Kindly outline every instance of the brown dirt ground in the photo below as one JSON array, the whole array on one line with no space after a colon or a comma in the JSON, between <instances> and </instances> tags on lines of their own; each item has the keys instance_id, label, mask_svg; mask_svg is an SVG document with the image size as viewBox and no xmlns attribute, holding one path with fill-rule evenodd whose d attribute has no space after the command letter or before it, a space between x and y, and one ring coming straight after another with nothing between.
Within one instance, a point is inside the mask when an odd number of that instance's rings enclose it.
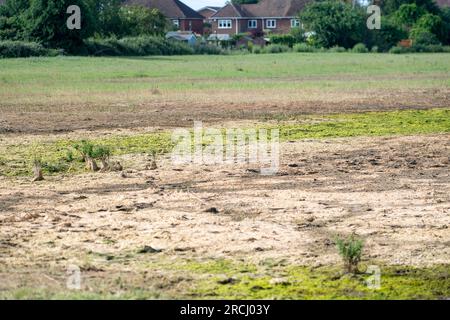
<instances>
[{"instance_id":1,"label":"brown dirt ground","mask_svg":"<svg viewBox=\"0 0 450 320\"><path fill-rule=\"evenodd\" d=\"M99 100L94 103L80 101L68 104L60 97L55 97L40 105L39 101L30 100L31 105L22 103L7 105L0 103L0 133L55 133L82 130L102 130L118 128L141 128L145 127L164 128L191 126L193 120L201 119L206 123L219 123L225 121L235 121L273 119L280 116L285 117L308 114L321 114L428 108L446 107L450 105L450 90L445 87L440 88L408 89L371 89L344 91L311 91L310 89L290 91L244 92L229 91L209 92L192 92L188 95L181 94L173 96L149 96L148 92L136 94L136 102L130 102L131 98L119 93L115 95L98 97Z\"/></svg>"},{"instance_id":2,"label":"brown dirt ground","mask_svg":"<svg viewBox=\"0 0 450 320\"><path fill-rule=\"evenodd\" d=\"M365 259L384 263L421 266L450 263L450 135L311 140L283 144L280 173L276 176L263 176L255 172L255 166L173 166L167 157L158 159L159 167L156 171L145 170L150 159L140 155L126 156L121 159L127 166L126 177L113 173L103 173L49 177L41 183L32 183L27 179L11 179L0 177L0 263L2 270L22 270L22 281L27 271L54 266L64 268L69 260L78 263L90 252L116 256L148 246L162 249L165 256L175 258L240 258L254 262L269 258L286 260L292 263L310 265L334 264L340 261L332 241L336 234L356 233L366 240ZM134 269L129 265L122 265L124 273ZM218 213L206 212L211 208L217 208ZM18 280L9 279L16 285Z\"/></svg>"}]
</instances>

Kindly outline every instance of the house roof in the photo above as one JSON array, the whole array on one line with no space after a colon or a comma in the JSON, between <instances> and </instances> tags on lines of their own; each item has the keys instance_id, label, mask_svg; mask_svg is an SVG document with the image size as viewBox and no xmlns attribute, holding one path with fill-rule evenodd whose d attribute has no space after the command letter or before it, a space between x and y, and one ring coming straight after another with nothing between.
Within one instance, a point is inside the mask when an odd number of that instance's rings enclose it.
<instances>
[{"instance_id":1,"label":"house roof","mask_svg":"<svg viewBox=\"0 0 450 320\"><path fill-rule=\"evenodd\" d=\"M124 5L139 5L150 8L155 8L157 9L168 18L188 19L203 19L203 16L182 2L178 0L126 0Z\"/></svg>"},{"instance_id":2,"label":"house roof","mask_svg":"<svg viewBox=\"0 0 450 320\"><path fill-rule=\"evenodd\" d=\"M234 5L230 3L216 13L212 18L229 17L292 17L297 15L307 4L314 0L262 0L258 3L254 4Z\"/></svg>"},{"instance_id":3,"label":"house roof","mask_svg":"<svg viewBox=\"0 0 450 320\"><path fill-rule=\"evenodd\" d=\"M204 7L198 10L198 12L206 10L214 11L215 12L219 11L222 7L212 6L208 6Z\"/></svg>"},{"instance_id":4,"label":"house roof","mask_svg":"<svg viewBox=\"0 0 450 320\"><path fill-rule=\"evenodd\" d=\"M439 5L437 6L444 7L450 7L450 0L436 0L436 3Z\"/></svg>"}]
</instances>

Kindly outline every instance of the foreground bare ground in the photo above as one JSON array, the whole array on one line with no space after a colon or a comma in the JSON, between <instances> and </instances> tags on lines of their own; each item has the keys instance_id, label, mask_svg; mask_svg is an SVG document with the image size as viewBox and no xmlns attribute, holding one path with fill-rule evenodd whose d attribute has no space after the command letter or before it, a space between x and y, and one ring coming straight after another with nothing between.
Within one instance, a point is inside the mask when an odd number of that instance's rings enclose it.
<instances>
[{"instance_id":1,"label":"foreground bare ground","mask_svg":"<svg viewBox=\"0 0 450 320\"><path fill-rule=\"evenodd\" d=\"M228 258L256 262L266 258L282 259L296 264L313 265L334 264L340 261L332 242L336 234L358 233L366 241L365 260L393 264L420 266L450 263L450 135L423 136L313 140L283 144L280 173L276 176L261 176L253 166L184 166L173 166L168 159L159 159L159 167L156 171L145 170L149 160L143 156L126 156L121 160L128 165L125 174L112 173L49 177L43 182L34 184L25 178L16 179L0 178L0 261L3 285L15 287L26 281L28 272L54 267L64 270L69 262L83 265L87 253L118 256L150 246L162 250L162 256L173 258ZM118 264L119 272L133 271L133 263ZM95 272L101 268L101 264L89 267Z\"/></svg>"}]
</instances>

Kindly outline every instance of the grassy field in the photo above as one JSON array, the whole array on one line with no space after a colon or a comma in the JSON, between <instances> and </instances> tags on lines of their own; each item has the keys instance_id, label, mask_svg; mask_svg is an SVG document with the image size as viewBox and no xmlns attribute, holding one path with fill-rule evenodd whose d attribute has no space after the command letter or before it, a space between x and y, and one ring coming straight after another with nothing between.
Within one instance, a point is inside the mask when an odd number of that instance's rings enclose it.
<instances>
[{"instance_id":1,"label":"grassy field","mask_svg":"<svg viewBox=\"0 0 450 320\"><path fill-rule=\"evenodd\" d=\"M417 108L444 107L449 105L450 65L449 54L425 54L403 55L335 53L311 54L288 53L275 55L199 56L133 58L99 58L67 57L0 60L0 111L4 115L3 132L55 132L75 130L120 127L170 127L191 125L191 119L218 121L273 118L279 115L293 115L313 113L332 113L390 109L395 108Z\"/></svg>"},{"instance_id":2,"label":"grassy field","mask_svg":"<svg viewBox=\"0 0 450 320\"><path fill-rule=\"evenodd\" d=\"M121 97L129 102L136 102L151 98L150 89L155 88L166 94L175 96L193 94L200 92L211 93L218 91L237 92L276 90L282 92L290 92L294 90L350 90L384 88L388 89L409 87L422 88L450 85L450 63L447 54L404 55L331 53L321 54L307 54L290 53L278 55L206 56L130 58L83 58L73 57L0 60L0 99L2 107L27 104L31 105L51 103L80 102L94 103L103 102L110 97Z\"/></svg>"}]
</instances>

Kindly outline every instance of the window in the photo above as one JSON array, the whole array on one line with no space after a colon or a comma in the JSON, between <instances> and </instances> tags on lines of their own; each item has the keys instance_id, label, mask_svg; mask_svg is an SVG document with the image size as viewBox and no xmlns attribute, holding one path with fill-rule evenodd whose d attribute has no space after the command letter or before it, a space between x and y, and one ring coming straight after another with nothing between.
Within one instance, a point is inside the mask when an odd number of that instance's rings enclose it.
<instances>
[{"instance_id":1,"label":"window","mask_svg":"<svg viewBox=\"0 0 450 320\"><path fill-rule=\"evenodd\" d=\"M179 20L172 20L174 26L179 27Z\"/></svg>"},{"instance_id":2,"label":"window","mask_svg":"<svg viewBox=\"0 0 450 320\"><path fill-rule=\"evenodd\" d=\"M272 29L276 28L276 20L274 19L270 19L266 20L266 26L268 29Z\"/></svg>"},{"instance_id":3,"label":"window","mask_svg":"<svg viewBox=\"0 0 450 320\"><path fill-rule=\"evenodd\" d=\"M296 28L300 27L300 20L298 19L291 19L291 28Z\"/></svg>"},{"instance_id":4,"label":"window","mask_svg":"<svg viewBox=\"0 0 450 320\"><path fill-rule=\"evenodd\" d=\"M249 20L248 23L248 28L251 29L256 29L257 27L257 20Z\"/></svg>"},{"instance_id":5,"label":"window","mask_svg":"<svg viewBox=\"0 0 450 320\"><path fill-rule=\"evenodd\" d=\"M232 21L230 20L218 20L218 28L221 29L231 29L232 27Z\"/></svg>"}]
</instances>

